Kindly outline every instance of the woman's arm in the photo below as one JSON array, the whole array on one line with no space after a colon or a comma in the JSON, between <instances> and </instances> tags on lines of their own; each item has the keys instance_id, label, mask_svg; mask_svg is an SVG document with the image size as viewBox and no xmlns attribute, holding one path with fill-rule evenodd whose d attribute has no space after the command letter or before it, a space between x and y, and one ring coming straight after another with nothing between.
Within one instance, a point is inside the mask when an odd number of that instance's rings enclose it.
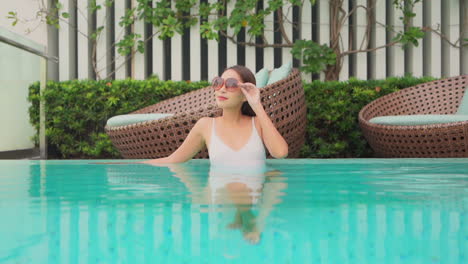
<instances>
[{"instance_id":1,"label":"woman's arm","mask_svg":"<svg viewBox=\"0 0 468 264\"><path fill-rule=\"evenodd\" d=\"M288 145L283 136L279 133L261 104L258 104L256 108L252 108L256 114L260 124L261 128L261 132L263 140L271 155L275 158L285 158L288 154Z\"/></svg>"},{"instance_id":2,"label":"woman's arm","mask_svg":"<svg viewBox=\"0 0 468 264\"><path fill-rule=\"evenodd\" d=\"M173 163L180 163L185 162L189 160L199 152L203 147L205 143L203 136L203 128L207 123L210 119L207 117L203 117L197 121L197 122L191 130L186 138L180 147L169 156L167 157L149 160L141 162L140 163L150 164L154 165L158 164Z\"/></svg>"},{"instance_id":3,"label":"woman's arm","mask_svg":"<svg viewBox=\"0 0 468 264\"><path fill-rule=\"evenodd\" d=\"M253 111L255 112L258 119L261 127L261 131L263 140L271 155L276 158L285 158L288 154L288 145L287 143L280 133L279 133L267 114L264 109L260 99L260 93L259 89L254 84L250 83L241 83L241 89Z\"/></svg>"}]
</instances>

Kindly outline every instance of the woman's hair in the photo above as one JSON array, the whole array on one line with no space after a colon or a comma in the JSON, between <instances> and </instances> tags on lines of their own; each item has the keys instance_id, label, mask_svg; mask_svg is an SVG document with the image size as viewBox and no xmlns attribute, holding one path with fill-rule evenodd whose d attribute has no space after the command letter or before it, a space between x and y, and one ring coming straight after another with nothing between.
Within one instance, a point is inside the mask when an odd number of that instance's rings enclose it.
<instances>
[{"instance_id":1,"label":"woman's hair","mask_svg":"<svg viewBox=\"0 0 468 264\"><path fill-rule=\"evenodd\" d=\"M255 76L247 67L240 65L236 65L228 68L224 71L230 70L234 70L241 78L243 82L248 82L253 84L256 85L256 81ZM253 110L247 101L242 104L241 110L242 114L249 116L256 116L255 112Z\"/></svg>"}]
</instances>

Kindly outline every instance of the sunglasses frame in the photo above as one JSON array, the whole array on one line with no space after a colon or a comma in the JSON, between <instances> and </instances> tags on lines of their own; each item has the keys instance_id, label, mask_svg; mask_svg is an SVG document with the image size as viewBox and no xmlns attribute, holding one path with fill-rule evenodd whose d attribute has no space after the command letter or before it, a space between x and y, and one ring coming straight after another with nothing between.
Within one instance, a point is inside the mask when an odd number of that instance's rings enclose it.
<instances>
[{"instance_id":1,"label":"sunglasses frame","mask_svg":"<svg viewBox=\"0 0 468 264\"><path fill-rule=\"evenodd\" d=\"M223 85L225 85L226 90L230 92L234 92L240 89L240 83L237 79L233 78L229 78L225 79L221 77L217 76L215 77L214 77L211 83L211 87L216 91L220 90ZM223 81L220 84L216 85L215 86L215 81L217 81L219 80ZM229 83L232 82L234 83Z\"/></svg>"}]
</instances>

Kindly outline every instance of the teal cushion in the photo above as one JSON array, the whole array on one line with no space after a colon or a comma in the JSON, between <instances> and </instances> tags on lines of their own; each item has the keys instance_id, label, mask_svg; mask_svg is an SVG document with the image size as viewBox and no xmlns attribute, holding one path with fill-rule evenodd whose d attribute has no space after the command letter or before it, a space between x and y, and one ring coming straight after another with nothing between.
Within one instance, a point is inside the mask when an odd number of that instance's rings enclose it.
<instances>
[{"instance_id":1,"label":"teal cushion","mask_svg":"<svg viewBox=\"0 0 468 264\"><path fill-rule=\"evenodd\" d=\"M459 115L468 115L468 85L465 89L464 97L463 97L461 102L459 106L456 114Z\"/></svg>"},{"instance_id":2,"label":"teal cushion","mask_svg":"<svg viewBox=\"0 0 468 264\"><path fill-rule=\"evenodd\" d=\"M256 87L261 88L267 85L268 80L269 76L269 72L268 71L266 68L263 68L255 74L256 82Z\"/></svg>"},{"instance_id":3,"label":"teal cushion","mask_svg":"<svg viewBox=\"0 0 468 264\"><path fill-rule=\"evenodd\" d=\"M291 61L289 62L284 64L280 67L273 70L270 74L270 76L268 80L267 85L274 83L283 79L287 77L290 73L292 69L292 63Z\"/></svg>"},{"instance_id":4,"label":"teal cushion","mask_svg":"<svg viewBox=\"0 0 468 264\"><path fill-rule=\"evenodd\" d=\"M436 124L457 122L464 121L468 121L468 115L401 115L399 116L382 116L373 118L368 121L375 124L386 125L400 125L404 126L406 125L410 126L417 125L427 125Z\"/></svg>"},{"instance_id":5,"label":"teal cushion","mask_svg":"<svg viewBox=\"0 0 468 264\"><path fill-rule=\"evenodd\" d=\"M167 117L172 116L175 114L161 113L156 113L152 114L132 114L115 116L111 118L107 121L107 126L111 127L122 126L148 121L161 119Z\"/></svg>"}]
</instances>

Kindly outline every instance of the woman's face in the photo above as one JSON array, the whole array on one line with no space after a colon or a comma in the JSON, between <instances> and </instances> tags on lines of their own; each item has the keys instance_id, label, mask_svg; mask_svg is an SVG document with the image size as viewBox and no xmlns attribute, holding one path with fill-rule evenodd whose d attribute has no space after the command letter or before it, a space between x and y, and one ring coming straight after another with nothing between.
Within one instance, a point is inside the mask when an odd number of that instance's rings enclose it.
<instances>
[{"instance_id":1,"label":"woman's face","mask_svg":"<svg viewBox=\"0 0 468 264\"><path fill-rule=\"evenodd\" d=\"M222 108L232 108L241 106L246 99L240 88L236 89L236 91L232 92L226 90L225 84L219 89L220 90L215 91L215 95L216 101L218 106ZM229 78L233 78L238 80L239 84L243 83L241 78L237 72L231 69L224 72L220 77L226 80Z\"/></svg>"}]
</instances>

